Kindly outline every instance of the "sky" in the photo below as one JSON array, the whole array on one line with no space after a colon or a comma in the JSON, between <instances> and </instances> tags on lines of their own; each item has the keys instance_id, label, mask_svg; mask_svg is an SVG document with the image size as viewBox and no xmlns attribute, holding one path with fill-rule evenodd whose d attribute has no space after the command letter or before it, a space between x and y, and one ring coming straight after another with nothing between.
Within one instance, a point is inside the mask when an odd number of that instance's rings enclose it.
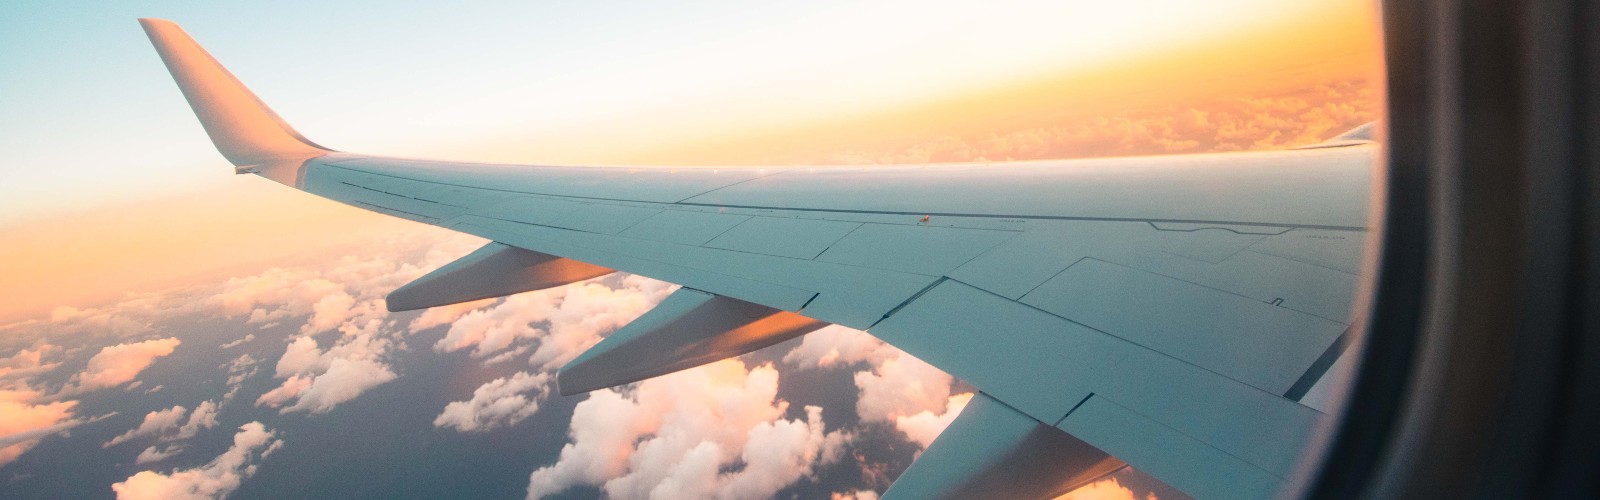
<instances>
[{"instance_id":1,"label":"sky","mask_svg":"<svg viewBox=\"0 0 1600 500\"><path fill-rule=\"evenodd\" d=\"M237 176L210 144L134 19L156 16L176 21L301 133L333 149L398 156L524 163L706 165L973 162L1285 148L1317 142L1377 117L1381 101L1377 29L1371 3L1345 0L1128 0L1117 2L856 2L827 0L762 5L722 2L515 2L456 5L421 2L32 2L0 7L0 186L0 411L27 416L0 430L0 486L22 485L74 450L135 450L137 456L103 456L97 497L182 484L201 496L255 496L310 469L283 463L316 454L304 437L383 408L368 402L398 387L423 392L440 407L414 409L433 450L477 457L459 441L531 426L559 430L516 441L527 449L498 451L526 469L502 472L497 494L578 490L631 499L678 472L653 470L649 461L602 467L586 451L640 447L596 440L613 428L582 417L605 411L649 420L693 408L661 405L650 394L728 394L751 411L732 427L794 439L776 481L793 494L878 492L959 411L961 383L858 332L816 334L688 377L578 401L548 395L549 369L658 301L668 284L620 276L552 291L403 316L381 313L381 295L481 243L304 195L250 176ZM752 470L748 434L710 437L722 465ZM747 498L746 479L712 476L699 485ZM325 478L300 485L302 493L352 492ZM217 373L185 388L177 360L184 368ZM406 383L427 373L459 377L453 384ZM872 457L847 472L830 453ZM1109 492L1152 487L1148 479L1126 477ZM642 423L609 422L640 431L645 442L664 431ZM833 392L804 389L813 379L840 382ZM127 431L145 446L108 444ZM406 475L364 470L392 482ZM926 396L906 403L906 386Z\"/></svg>"}]
</instances>

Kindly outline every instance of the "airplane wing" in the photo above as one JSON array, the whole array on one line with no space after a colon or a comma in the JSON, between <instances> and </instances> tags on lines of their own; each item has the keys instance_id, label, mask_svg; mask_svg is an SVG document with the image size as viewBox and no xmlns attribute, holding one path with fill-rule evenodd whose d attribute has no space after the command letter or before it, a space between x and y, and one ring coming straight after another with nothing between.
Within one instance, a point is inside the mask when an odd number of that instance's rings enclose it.
<instances>
[{"instance_id":1,"label":"airplane wing","mask_svg":"<svg viewBox=\"0 0 1600 500\"><path fill-rule=\"evenodd\" d=\"M1285 482L1326 411L1327 374L1347 362L1349 319L1367 237L1367 201L1376 146L1359 130L1316 148L1273 152L983 164L852 167L708 168L517 166L402 159L331 151L300 136L170 21L143 19L144 28L213 141L238 170L368 210L481 236L493 243L394 292L390 308L413 309L545 288L621 271L684 285L658 306L561 369L557 380L564 395L628 383L760 349L831 323L861 329L972 384L982 392L887 493L900 498L1047 497L1087 483L1129 464L1199 498L1267 498Z\"/></svg>"}]
</instances>

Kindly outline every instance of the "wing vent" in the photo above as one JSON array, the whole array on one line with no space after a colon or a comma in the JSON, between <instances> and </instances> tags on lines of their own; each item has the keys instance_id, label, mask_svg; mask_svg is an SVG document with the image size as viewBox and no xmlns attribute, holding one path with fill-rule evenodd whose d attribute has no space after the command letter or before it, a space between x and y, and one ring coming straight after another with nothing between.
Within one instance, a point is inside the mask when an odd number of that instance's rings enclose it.
<instances>
[{"instance_id":1,"label":"wing vent","mask_svg":"<svg viewBox=\"0 0 1600 500\"><path fill-rule=\"evenodd\" d=\"M496 242L491 243L396 290L386 298L389 311L406 311L502 296L559 286L610 274L613 270L595 265L511 246Z\"/></svg>"},{"instance_id":2,"label":"wing vent","mask_svg":"<svg viewBox=\"0 0 1600 500\"><path fill-rule=\"evenodd\" d=\"M680 288L654 309L617 331L561 369L557 376L561 395L571 395L633 382L690 368L754 351L813 331L827 324L798 314L688 288Z\"/></svg>"}]
</instances>

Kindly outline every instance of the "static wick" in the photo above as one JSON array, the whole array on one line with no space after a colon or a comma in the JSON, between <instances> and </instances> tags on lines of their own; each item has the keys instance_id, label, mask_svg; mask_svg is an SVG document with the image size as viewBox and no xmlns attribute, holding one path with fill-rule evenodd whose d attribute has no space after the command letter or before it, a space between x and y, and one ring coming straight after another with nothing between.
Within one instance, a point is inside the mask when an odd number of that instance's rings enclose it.
<instances>
[{"instance_id":1,"label":"static wick","mask_svg":"<svg viewBox=\"0 0 1600 500\"><path fill-rule=\"evenodd\" d=\"M930 218L930 216L928 215L924 215L919 221L919 223L925 223L929 222Z\"/></svg>"}]
</instances>

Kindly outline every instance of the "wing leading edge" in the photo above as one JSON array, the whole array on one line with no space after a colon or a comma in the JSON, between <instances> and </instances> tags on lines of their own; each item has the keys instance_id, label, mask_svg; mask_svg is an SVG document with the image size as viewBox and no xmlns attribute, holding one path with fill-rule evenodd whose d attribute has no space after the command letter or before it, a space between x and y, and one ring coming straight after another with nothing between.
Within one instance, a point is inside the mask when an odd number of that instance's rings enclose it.
<instances>
[{"instance_id":1,"label":"wing leading edge","mask_svg":"<svg viewBox=\"0 0 1600 500\"><path fill-rule=\"evenodd\" d=\"M1270 497L1290 474L1313 430L1325 421L1330 376L1351 362L1343 351L1366 238L1366 199L1374 147L1359 134L1324 147L1281 152L910 167L631 168L491 165L398 159L334 152L298 135L172 22L146 19L142 25L218 149L242 173L253 173L339 202L491 239L491 245L394 292L391 308L425 307L558 285L619 270L681 284L684 289L562 370L563 393L625 383L748 352L832 323L864 330L973 384L983 392L904 478L892 495L965 495L1000 478L1019 487L991 494L1046 494L1102 476L1126 462L1198 497ZM986 448L961 444L1005 437Z\"/></svg>"}]
</instances>

